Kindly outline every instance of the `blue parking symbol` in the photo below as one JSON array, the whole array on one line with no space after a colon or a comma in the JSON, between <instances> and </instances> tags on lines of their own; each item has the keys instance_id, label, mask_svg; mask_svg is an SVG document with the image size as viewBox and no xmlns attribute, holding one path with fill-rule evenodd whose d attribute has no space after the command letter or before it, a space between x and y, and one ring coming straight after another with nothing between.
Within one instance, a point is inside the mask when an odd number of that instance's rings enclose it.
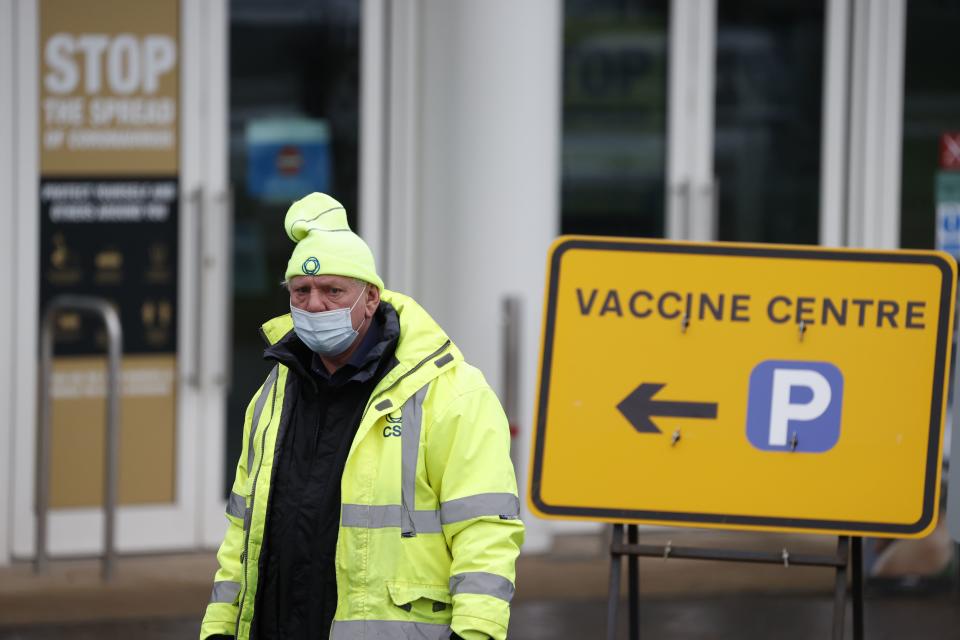
<instances>
[{"instance_id":1,"label":"blue parking symbol","mask_svg":"<svg viewBox=\"0 0 960 640\"><path fill-rule=\"evenodd\" d=\"M840 436L843 383L842 373L835 365L825 362L770 360L759 363L753 370L750 377L746 427L748 440L754 447L766 451L789 451L813 453L822 453L834 447Z\"/></svg>"}]
</instances>

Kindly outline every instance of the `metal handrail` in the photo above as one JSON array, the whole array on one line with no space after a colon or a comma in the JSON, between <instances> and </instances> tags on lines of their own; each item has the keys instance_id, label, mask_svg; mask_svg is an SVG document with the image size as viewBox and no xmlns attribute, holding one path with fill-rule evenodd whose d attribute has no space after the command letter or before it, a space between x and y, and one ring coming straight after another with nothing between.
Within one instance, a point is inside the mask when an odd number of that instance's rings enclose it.
<instances>
[{"instance_id":1,"label":"metal handrail","mask_svg":"<svg viewBox=\"0 0 960 640\"><path fill-rule=\"evenodd\" d=\"M122 328L116 309L106 300L90 296L62 295L51 299L44 313L41 328L41 364L38 448L36 479L36 542L35 573L45 571L48 559L46 545L50 485L49 478L51 439L51 391L54 321L58 313L65 310L95 313L102 317L107 331L108 367L107 382L107 414L104 495L104 549L102 576L106 582L112 578L115 562L114 528L117 497L117 463L119 448L120 397L120 365L122 349Z\"/></svg>"}]
</instances>

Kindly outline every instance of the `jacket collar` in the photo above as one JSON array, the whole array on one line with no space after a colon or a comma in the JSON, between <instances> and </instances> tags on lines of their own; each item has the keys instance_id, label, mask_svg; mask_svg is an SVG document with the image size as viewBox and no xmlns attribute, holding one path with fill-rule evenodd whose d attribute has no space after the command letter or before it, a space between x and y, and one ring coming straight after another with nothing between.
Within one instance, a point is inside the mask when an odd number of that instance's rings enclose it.
<instances>
[{"instance_id":1,"label":"jacket collar","mask_svg":"<svg viewBox=\"0 0 960 640\"><path fill-rule=\"evenodd\" d=\"M264 358L277 361L296 373L318 391L318 378L324 378L328 384L337 387L350 380L365 381L375 374L385 353L390 350L390 360L400 332L397 313L390 304L385 302L376 311L372 320L372 325L363 338L368 344L355 351L350 361L332 375L316 372L317 367L322 366L320 358L303 343L292 328L278 340L271 344L267 338L268 345L264 351ZM267 330L260 329L266 339L269 333L274 333L272 327Z\"/></svg>"},{"instance_id":2,"label":"jacket collar","mask_svg":"<svg viewBox=\"0 0 960 640\"><path fill-rule=\"evenodd\" d=\"M462 354L442 329L421 306L408 296L384 289L381 293L381 299L392 305L396 311L399 319L400 333L394 356L397 363L379 382L370 396L348 454L348 460L376 421L383 415L400 408L407 399L442 373L450 369L463 360ZM290 313L268 321L261 328L261 333L271 346L291 333L293 328Z\"/></svg>"},{"instance_id":3,"label":"jacket collar","mask_svg":"<svg viewBox=\"0 0 960 640\"><path fill-rule=\"evenodd\" d=\"M374 408L385 400L390 400L391 407L398 407L410 396L445 370L463 359L462 355L443 330L421 306L408 296L384 289L381 293L381 299L393 306L399 318L400 335L394 356L398 362L379 383L371 395L371 400ZM289 313L273 318L262 325L260 331L268 346L265 355L270 353L272 347L288 340L288 335L294 335L292 319ZM445 361L440 365L434 364L441 360Z\"/></svg>"}]
</instances>

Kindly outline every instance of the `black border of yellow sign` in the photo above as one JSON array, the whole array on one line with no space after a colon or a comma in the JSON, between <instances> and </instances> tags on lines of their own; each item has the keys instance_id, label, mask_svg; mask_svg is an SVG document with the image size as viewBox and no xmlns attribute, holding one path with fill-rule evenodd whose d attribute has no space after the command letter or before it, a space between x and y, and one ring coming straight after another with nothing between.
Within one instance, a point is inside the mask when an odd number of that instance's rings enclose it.
<instances>
[{"instance_id":1,"label":"black border of yellow sign","mask_svg":"<svg viewBox=\"0 0 960 640\"><path fill-rule=\"evenodd\" d=\"M618 238L568 236L559 238L552 248L544 319L541 364L529 498L535 510L544 515L623 522L634 521L692 526L818 531L826 533L849 532L908 536L923 531L936 516L937 482L939 475L939 441L942 419L944 385L950 348L953 271L946 254L836 249L770 245L702 244ZM829 261L922 264L937 266L942 275L935 359L922 514L917 523L905 524L795 518L763 517L736 514L696 513L593 507L576 507L547 504L540 496L556 315L561 259L571 249L642 252Z\"/></svg>"}]
</instances>

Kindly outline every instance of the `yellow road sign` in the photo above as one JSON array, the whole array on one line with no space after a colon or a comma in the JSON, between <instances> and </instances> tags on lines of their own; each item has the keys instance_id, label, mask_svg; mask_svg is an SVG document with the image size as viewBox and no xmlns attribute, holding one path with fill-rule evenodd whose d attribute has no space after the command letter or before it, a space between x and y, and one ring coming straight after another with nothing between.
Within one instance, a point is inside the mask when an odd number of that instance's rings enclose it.
<instances>
[{"instance_id":1,"label":"yellow road sign","mask_svg":"<svg viewBox=\"0 0 960 640\"><path fill-rule=\"evenodd\" d=\"M541 516L624 522L900 537L925 536L937 522L942 426L945 407L957 266L947 254L938 252L849 250L774 245L706 244L569 236L557 240L550 251L536 424L529 495L531 508Z\"/></svg>"}]
</instances>

